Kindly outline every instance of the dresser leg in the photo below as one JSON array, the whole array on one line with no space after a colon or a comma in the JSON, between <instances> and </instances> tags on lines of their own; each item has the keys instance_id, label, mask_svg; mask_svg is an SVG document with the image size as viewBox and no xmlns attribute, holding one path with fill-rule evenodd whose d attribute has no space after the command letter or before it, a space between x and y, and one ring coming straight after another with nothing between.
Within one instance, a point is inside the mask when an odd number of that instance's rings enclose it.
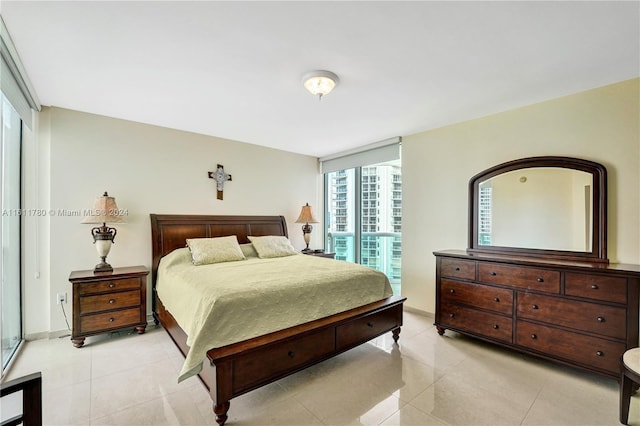
<instances>
[{"instance_id":1,"label":"dresser leg","mask_svg":"<svg viewBox=\"0 0 640 426\"><path fill-rule=\"evenodd\" d=\"M146 325L142 325L144 326L136 326L135 329L136 330L138 334L144 334L146 329Z\"/></svg>"},{"instance_id":2,"label":"dresser leg","mask_svg":"<svg viewBox=\"0 0 640 426\"><path fill-rule=\"evenodd\" d=\"M226 401L220 404L214 404L213 410L216 415L216 422L221 426L223 426L227 419L228 418L227 413L229 409L230 405L230 401Z\"/></svg>"},{"instance_id":3,"label":"dresser leg","mask_svg":"<svg viewBox=\"0 0 640 426\"><path fill-rule=\"evenodd\" d=\"M439 335L443 336L445 332L445 328L444 328L437 326L436 325L436 329Z\"/></svg>"},{"instance_id":4,"label":"dresser leg","mask_svg":"<svg viewBox=\"0 0 640 426\"><path fill-rule=\"evenodd\" d=\"M85 338L78 338L74 339L71 339L72 342L74 347L79 348L81 348L84 344Z\"/></svg>"}]
</instances>

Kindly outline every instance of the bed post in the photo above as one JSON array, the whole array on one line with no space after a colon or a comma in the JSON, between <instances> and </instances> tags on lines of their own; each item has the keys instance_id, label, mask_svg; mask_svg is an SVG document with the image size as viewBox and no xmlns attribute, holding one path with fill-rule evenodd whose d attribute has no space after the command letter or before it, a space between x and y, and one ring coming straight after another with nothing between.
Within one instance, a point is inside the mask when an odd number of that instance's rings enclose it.
<instances>
[{"instance_id":1,"label":"bed post","mask_svg":"<svg viewBox=\"0 0 640 426\"><path fill-rule=\"evenodd\" d=\"M223 426L227 419L228 418L227 413L230 407L230 401L225 401L219 404L214 402L213 406L213 410L216 415L216 422L221 426Z\"/></svg>"}]
</instances>

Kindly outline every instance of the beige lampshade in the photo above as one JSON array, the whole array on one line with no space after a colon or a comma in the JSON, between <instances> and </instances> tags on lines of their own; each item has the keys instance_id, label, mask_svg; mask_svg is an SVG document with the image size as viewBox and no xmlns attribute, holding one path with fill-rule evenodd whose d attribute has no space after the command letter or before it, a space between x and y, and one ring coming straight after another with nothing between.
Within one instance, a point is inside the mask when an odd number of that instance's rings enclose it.
<instances>
[{"instance_id":1,"label":"beige lampshade","mask_svg":"<svg viewBox=\"0 0 640 426\"><path fill-rule=\"evenodd\" d=\"M314 217L311 206L307 203L306 202L306 206L302 206L301 212L298 218L297 217L296 223L318 223L318 220Z\"/></svg>"},{"instance_id":2,"label":"beige lampshade","mask_svg":"<svg viewBox=\"0 0 640 426\"><path fill-rule=\"evenodd\" d=\"M94 205L89 214L83 219L81 223L88 224L113 223L121 223L125 222L123 218L120 214L120 211L117 206L114 197L109 197L106 191L102 196L96 198Z\"/></svg>"}]
</instances>

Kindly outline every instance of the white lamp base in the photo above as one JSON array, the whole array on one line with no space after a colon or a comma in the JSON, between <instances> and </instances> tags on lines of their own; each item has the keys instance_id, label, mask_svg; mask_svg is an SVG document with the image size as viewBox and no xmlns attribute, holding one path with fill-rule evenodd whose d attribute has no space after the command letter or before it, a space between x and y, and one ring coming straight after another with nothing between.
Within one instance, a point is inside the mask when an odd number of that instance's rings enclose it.
<instances>
[{"instance_id":1,"label":"white lamp base","mask_svg":"<svg viewBox=\"0 0 640 426\"><path fill-rule=\"evenodd\" d=\"M95 243L98 254L102 261L94 267L94 272L109 272L113 271L112 266L106 262L106 258L110 250L112 244L112 240L95 240L94 244Z\"/></svg>"}]
</instances>

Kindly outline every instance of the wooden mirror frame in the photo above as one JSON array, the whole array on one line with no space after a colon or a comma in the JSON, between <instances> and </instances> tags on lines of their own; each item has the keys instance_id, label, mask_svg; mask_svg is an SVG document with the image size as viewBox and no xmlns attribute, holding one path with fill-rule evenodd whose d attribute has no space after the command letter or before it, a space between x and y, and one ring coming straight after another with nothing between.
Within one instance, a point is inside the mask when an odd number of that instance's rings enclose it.
<instances>
[{"instance_id":1,"label":"wooden mirror frame","mask_svg":"<svg viewBox=\"0 0 640 426\"><path fill-rule=\"evenodd\" d=\"M555 260L574 261L605 264L609 262L607 255L607 172L605 167L598 163L577 158L553 156L543 156L525 158L511 161L492 167L472 177L469 182L469 243L467 251L471 253L486 254L497 254L510 256L542 258ZM593 214L591 251L585 252L498 246L478 245L478 214L479 184L497 175L516 170L536 167L556 167L582 171L592 175Z\"/></svg>"}]
</instances>

